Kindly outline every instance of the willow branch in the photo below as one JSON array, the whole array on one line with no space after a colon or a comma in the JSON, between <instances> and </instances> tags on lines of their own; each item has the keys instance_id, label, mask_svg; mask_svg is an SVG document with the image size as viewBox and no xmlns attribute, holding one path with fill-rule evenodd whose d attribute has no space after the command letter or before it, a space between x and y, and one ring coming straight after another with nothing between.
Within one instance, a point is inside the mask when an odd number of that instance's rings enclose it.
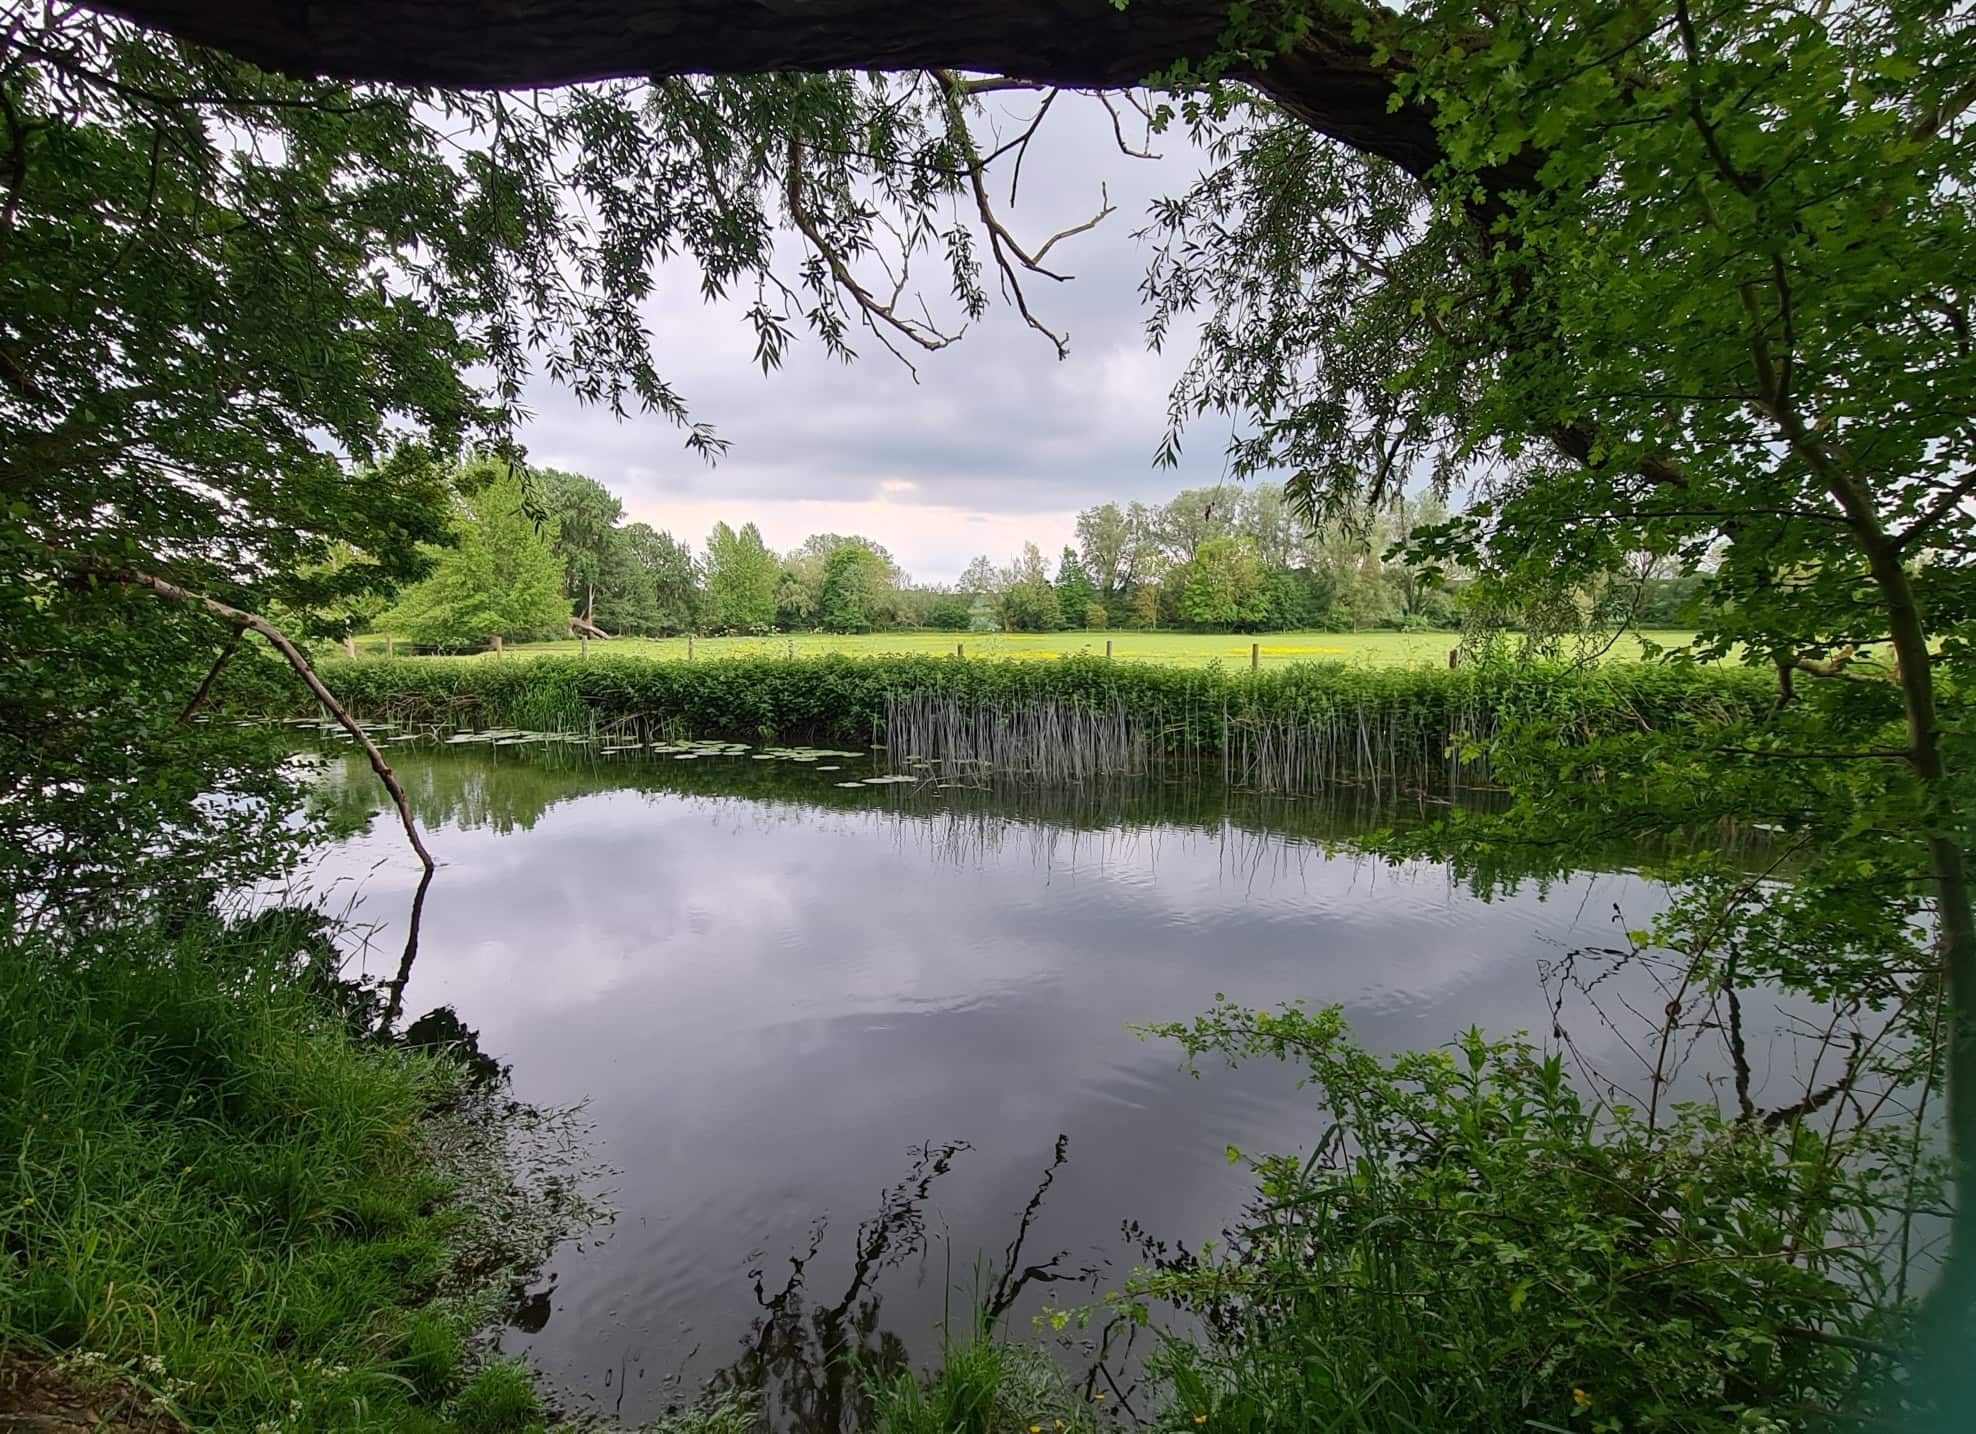
<instances>
[{"instance_id":1,"label":"willow branch","mask_svg":"<svg viewBox=\"0 0 1976 1434\"><path fill-rule=\"evenodd\" d=\"M891 301L882 301L857 279L836 246L828 241L806 201L803 180L804 146L796 136L790 135L787 147L784 197L791 221L817 252L837 287L857 305L867 325L911 369L911 365L887 339L883 328L889 328L925 350L936 351L954 342L961 335L945 333L896 314L897 290ZM898 280L903 290L903 271Z\"/></svg>"},{"instance_id":2,"label":"willow branch","mask_svg":"<svg viewBox=\"0 0 1976 1434\"><path fill-rule=\"evenodd\" d=\"M149 573L117 566L85 555L54 551L55 558L73 568L106 580L147 588L161 595L198 606L244 629L253 629L278 650L326 709L363 748L375 773L389 792L400 814L409 843L428 873L436 866L420 836L405 792L374 742L317 675L304 654L278 627L259 615L189 590Z\"/></svg>"}]
</instances>

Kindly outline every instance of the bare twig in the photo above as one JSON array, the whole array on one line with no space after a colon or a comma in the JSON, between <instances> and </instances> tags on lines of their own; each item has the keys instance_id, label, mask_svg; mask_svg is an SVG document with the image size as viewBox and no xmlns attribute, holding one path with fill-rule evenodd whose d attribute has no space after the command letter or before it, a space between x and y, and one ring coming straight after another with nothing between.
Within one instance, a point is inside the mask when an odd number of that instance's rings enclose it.
<instances>
[{"instance_id":1,"label":"bare twig","mask_svg":"<svg viewBox=\"0 0 1976 1434\"><path fill-rule=\"evenodd\" d=\"M895 309L897 289L892 302L880 300L853 274L837 246L827 240L806 201L803 180L804 149L801 140L792 134L788 141L786 154L785 199L791 221L817 252L835 284L858 306L868 327L910 370L913 366L888 340L882 328L890 329L924 350L936 351L956 341L961 333L947 334L927 324L900 317ZM903 289L903 272L898 282Z\"/></svg>"},{"instance_id":2,"label":"bare twig","mask_svg":"<svg viewBox=\"0 0 1976 1434\"><path fill-rule=\"evenodd\" d=\"M985 177L986 163L980 157L967 130L962 103L969 93L963 80L949 70L932 72L947 94L950 123L968 158L968 178L979 219L989 239L990 251L1001 274L1004 292L1027 324L1052 342L1060 359L1068 354L1068 338L1051 330L1031 311L1017 270L1025 270L1060 283L1072 277L1046 268L1042 261L1058 242L1093 228L1113 211L1107 192L1101 188L1101 207L1091 219L1053 234L1033 254L1014 237L997 214L988 193Z\"/></svg>"},{"instance_id":3,"label":"bare twig","mask_svg":"<svg viewBox=\"0 0 1976 1434\"><path fill-rule=\"evenodd\" d=\"M1106 92L1098 92L1098 97L1111 118L1115 139L1119 152L1127 157L1154 160L1162 157L1146 149L1134 149L1125 138L1121 118L1115 105L1113 96ZM1138 101L1129 94L1124 97L1143 116L1147 113Z\"/></svg>"},{"instance_id":4,"label":"bare twig","mask_svg":"<svg viewBox=\"0 0 1976 1434\"><path fill-rule=\"evenodd\" d=\"M183 709L178 719L178 725L186 725L199 709L215 681L237 651L241 643L245 629L236 624L231 635L219 653L206 675Z\"/></svg>"}]
</instances>

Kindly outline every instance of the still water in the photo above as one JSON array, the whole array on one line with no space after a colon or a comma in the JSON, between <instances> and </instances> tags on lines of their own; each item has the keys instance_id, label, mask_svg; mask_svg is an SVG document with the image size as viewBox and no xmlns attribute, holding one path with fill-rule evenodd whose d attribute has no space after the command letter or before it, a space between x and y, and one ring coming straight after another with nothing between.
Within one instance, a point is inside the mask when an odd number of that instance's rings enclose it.
<instances>
[{"instance_id":1,"label":"still water","mask_svg":"<svg viewBox=\"0 0 1976 1434\"><path fill-rule=\"evenodd\" d=\"M438 861L402 1006L407 1016L450 1006L533 1104L583 1104L617 1215L611 1228L558 1256L504 1343L527 1354L571 1398L631 1418L653 1415L716 1373L769 1384L787 1425L831 1423L834 1397L811 1366L819 1338L924 1357L946 1311L992 1283L1025 1208L1051 1173L1018 1260L1085 1284L1031 1282L1011 1309L1020 1329L1045 1301L1075 1305L1114 1285L1140 1256L1124 1225L1191 1246L1237 1216L1247 1183L1223 1152L1305 1149L1319 1125L1291 1071L1266 1065L1186 1073L1171 1045L1136 1038L1132 1023L1192 1016L1222 993L1246 1005L1342 1002L1363 1042L1381 1051L1441 1044L1467 1026L1551 1038L1557 963L1591 969L1662 904L1662 892L1608 856L1600 870L1478 897L1437 863L1392 867L1338 850L1341 837L1420 812L1336 801L1285 803L1189 786L1012 798L907 785L842 787L874 771L869 757L793 762L510 752L484 748L394 753ZM378 821L322 859L315 884L375 929L368 974L393 975L418 874L394 822ZM1629 971L1604 990L1613 1021L1568 1000L1563 1012L1579 1059L1625 1075ZM375 808L376 789L360 757L328 754L323 799L351 817Z\"/></svg>"}]
</instances>

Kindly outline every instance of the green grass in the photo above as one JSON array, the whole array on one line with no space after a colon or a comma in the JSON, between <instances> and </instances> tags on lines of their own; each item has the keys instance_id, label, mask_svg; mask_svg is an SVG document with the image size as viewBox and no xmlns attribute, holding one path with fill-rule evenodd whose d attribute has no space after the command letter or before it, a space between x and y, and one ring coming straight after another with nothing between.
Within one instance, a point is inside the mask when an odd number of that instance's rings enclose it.
<instances>
[{"instance_id":1,"label":"green grass","mask_svg":"<svg viewBox=\"0 0 1976 1434\"><path fill-rule=\"evenodd\" d=\"M1011 1343L977 1314L968 1337L944 1339L938 1362L924 1379L904 1369L887 1378L866 1381L872 1408L867 1434L1021 1434L1032 1429L1041 1434L1091 1434L1095 1430L1094 1403L1076 1393L1051 1355L1035 1345Z\"/></svg>"},{"instance_id":2,"label":"green grass","mask_svg":"<svg viewBox=\"0 0 1976 1434\"><path fill-rule=\"evenodd\" d=\"M359 1040L313 995L286 956L296 945L264 922L248 937L203 922L190 932L110 931L87 953L29 942L0 951L0 1353L147 1390L195 1428L219 1430L496 1431L541 1427L531 1388L526 1408L493 1368L464 1384L473 1333L487 1311L455 1286L455 1258L465 1222L455 1181L424 1139L429 1117L457 1097L461 1076L451 1064Z\"/></svg>"},{"instance_id":3,"label":"green grass","mask_svg":"<svg viewBox=\"0 0 1976 1434\"><path fill-rule=\"evenodd\" d=\"M1109 640L1114 659L1196 669L1217 662L1229 667L1247 667L1253 644L1260 647L1260 664L1274 668L1310 660L1381 666L1443 665L1460 639L1454 632L1300 632L1247 635L1115 630L1039 634L906 632L842 635L811 633L758 637L702 637L691 641L694 658L752 657L838 653L853 655L946 655L963 646L969 658L1051 659L1076 653L1103 657ZM688 638L619 638L591 643L592 655L683 660L688 656ZM469 660L499 660L521 656L578 653L582 644L573 640L508 645L500 658L488 653ZM1607 660L1635 659L1642 655L1637 637L1616 642ZM1681 646L1692 634L1684 632L1652 632L1649 639L1661 646ZM383 655L386 644L382 636L359 639L359 651L367 655Z\"/></svg>"}]
</instances>

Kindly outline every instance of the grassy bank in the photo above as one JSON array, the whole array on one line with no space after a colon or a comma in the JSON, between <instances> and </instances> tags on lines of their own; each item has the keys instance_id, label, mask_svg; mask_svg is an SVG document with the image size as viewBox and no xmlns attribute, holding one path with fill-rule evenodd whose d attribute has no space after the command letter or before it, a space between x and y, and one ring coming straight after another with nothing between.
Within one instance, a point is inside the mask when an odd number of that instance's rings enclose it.
<instances>
[{"instance_id":1,"label":"grassy bank","mask_svg":"<svg viewBox=\"0 0 1976 1434\"><path fill-rule=\"evenodd\" d=\"M1583 737L1625 731L1667 731L1757 714L1773 699L1768 681L1744 669L1623 664L1594 669L1534 666L1376 669L1310 662L1265 672L1172 668L1077 657L1034 663L948 658L733 658L689 663L595 656L590 659L360 661L329 664L328 680L354 710L375 719L446 727L613 732L644 741L666 734L762 741L885 744L897 757L1055 780L1178 766L1211 770L1238 785L1299 792L1326 781L1486 782L1489 741L1514 722L1539 716Z\"/></svg>"},{"instance_id":2,"label":"grassy bank","mask_svg":"<svg viewBox=\"0 0 1976 1434\"><path fill-rule=\"evenodd\" d=\"M591 654L673 661L770 656L946 656L963 646L968 657L1046 660L1064 656L1104 657L1108 644L1116 660L1178 667L1248 666L1253 643L1266 670L1314 661L1367 666L1444 666L1460 634L1445 631L1277 632L1248 635L1118 629L1027 634L922 631L845 634L808 633L663 639L621 638L590 644ZM1614 663L1642 656L1641 636L1661 647L1684 646L1693 635L1687 631L1658 631L1621 638L1606 656ZM507 645L504 658L579 654L581 642L572 640ZM384 656L388 639L377 634L356 640L363 656ZM402 655L409 647L400 641L395 650Z\"/></svg>"},{"instance_id":3,"label":"grassy bank","mask_svg":"<svg viewBox=\"0 0 1976 1434\"><path fill-rule=\"evenodd\" d=\"M542 1407L525 1370L474 1356L474 1335L491 1313L486 1280L467 1271L502 1267L487 1219L476 1215L475 1181L497 1178L485 1132L464 1120L461 1068L439 1057L359 1039L291 957L312 939L307 927L265 919L244 932L204 921L175 934L149 927L102 933L86 952L25 941L4 952L0 970L0 1362L33 1374L14 1381L16 1400L78 1398L97 1409L138 1408L129 1427L234 1430L442 1431L495 1434L541 1428Z\"/></svg>"}]
</instances>

